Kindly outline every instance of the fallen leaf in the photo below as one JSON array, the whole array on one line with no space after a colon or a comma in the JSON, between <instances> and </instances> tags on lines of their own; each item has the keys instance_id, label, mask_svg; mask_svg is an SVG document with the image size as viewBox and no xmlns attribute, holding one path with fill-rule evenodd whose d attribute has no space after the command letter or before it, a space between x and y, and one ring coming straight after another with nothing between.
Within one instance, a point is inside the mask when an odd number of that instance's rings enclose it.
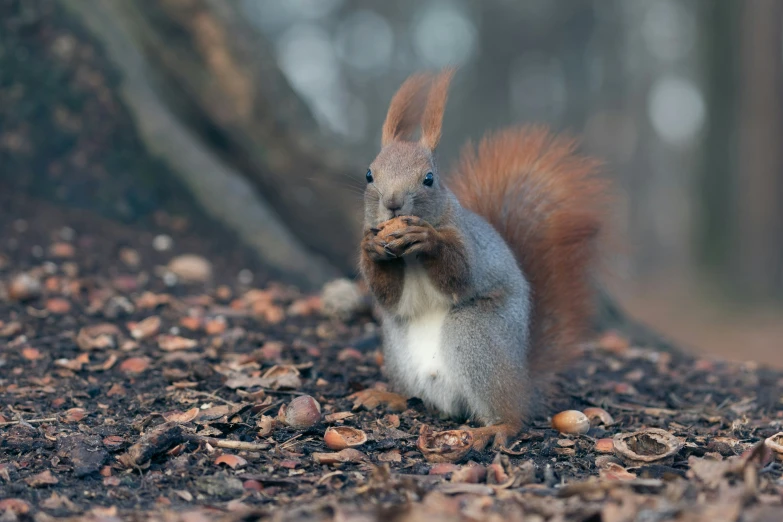
<instances>
[{"instance_id":1,"label":"fallen leaf","mask_svg":"<svg viewBox=\"0 0 783 522\"><path fill-rule=\"evenodd\" d=\"M144 340L152 338L159 333L162 322L159 316L150 316L134 325L130 332L131 337L137 340Z\"/></svg>"},{"instance_id":2,"label":"fallen leaf","mask_svg":"<svg viewBox=\"0 0 783 522\"><path fill-rule=\"evenodd\" d=\"M75 255L75 248L72 244L64 242L58 242L51 245L49 249L49 253L51 257L61 259L70 258Z\"/></svg>"},{"instance_id":3,"label":"fallen leaf","mask_svg":"<svg viewBox=\"0 0 783 522\"><path fill-rule=\"evenodd\" d=\"M86 415L86 410L82 408L71 408L62 415L61 420L66 423L75 423L81 421Z\"/></svg>"},{"instance_id":4,"label":"fallen leaf","mask_svg":"<svg viewBox=\"0 0 783 522\"><path fill-rule=\"evenodd\" d=\"M402 455L398 449L393 449L380 454L377 458L381 462L398 463L402 462Z\"/></svg>"},{"instance_id":5,"label":"fallen leaf","mask_svg":"<svg viewBox=\"0 0 783 522\"><path fill-rule=\"evenodd\" d=\"M189 492L185 490L174 490L174 493L182 499L186 501L187 502L191 502L194 498L192 494Z\"/></svg>"},{"instance_id":6,"label":"fallen leaf","mask_svg":"<svg viewBox=\"0 0 783 522\"><path fill-rule=\"evenodd\" d=\"M163 334L158 337L158 345L162 350L171 352L190 349L195 347L198 345L197 341L179 336Z\"/></svg>"},{"instance_id":7,"label":"fallen leaf","mask_svg":"<svg viewBox=\"0 0 783 522\"><path fill-rule=\"evenodd\" d=\"M41 502L41 506L46 509L55 510L66 510L72 512L78 511L78 506L68 499L65 495L61 495L53 491L50 497Z\"/></svg>"},{"instance_id":8,"label":"fallen leaf","mask_svg":"<svg viewBox=\"0 0 783 522\"><path fill-rule=\"evenodd\" d=\"M193 408L185 412L181 412L175 411L167 413L163 415L164 419L168 422L173 422L182 424L194 421L198 417L200 412L199 408Z\"/></svg>"},{"instance_id":9,"label":"fallen leaf","mask_svg":"<svg viewBox=\"0 0 783 522\"><path fill-rule=\"evenodd\" d=\"M690 456L688 460L689 469L686 474L690 478L697 478L709 488L713 489L718 487L722 483L725 476L733 474L741 474L744 466L742 458L734 457L724 460L719 460Z\"/></svg>"},{"instance_id":10,"label":"fallen leaf","mask_svg":"<svg viewBox=\"0 0 783 522\"><path fill-rule=\"evenodd\" d=\"M478 483L483 481L487 476L487 468L475 463L470 463L459 468L459 469L452 473L451 482L458 483Z\"/></svg>"},{"instance_id":11,"label":"fallen leaf","mask_svg":"<svg viewBox=\"0 0 783 522\"><path fill-rule=\"evenodd\" d=\"M204 324L204 328L205 332L209 335L217 335L221 334L226 331L227 325L226 319L222 317L220 317L213 319L209 320Z\"/></svg>"},{"instance_id":12,"label":"fallen leaf","mask_svg":"<svg viewBox=\"0 0 783 522\"><path fill-rule=\"evenodd\" d=\"M322 302L320 296L308 296L308 297L294 301L289 307L287 313L293 316L309 316L318 313L322 308Z\"/></svg>"},{"instance_id":13,"label":"fallen leaf","mask_svg":"<svg viewBox=\"0 0 783 522\"><path fill-rule=\"evenodd\" d=\"M179 322L180 326L192 331L197 331L201 329L202 323L202 318L195 316L186 316L181 318Z\"/></svg>"},{"instance_id":14,"label":"fallen leaf","mask_svg":"<svg viewBox=\"0 0 783 522\"><path fill-rule=\"evenodd\" d=\"M125 373L140 374L147 370L151 362L149 358L145 357L132 357L123 361L119 366L119 370Z\"/></svg>"},{"instance_id":15,"label":"fallen leaf","mask_svg":"<svg viewBox=\"0 0 783 522\"><path fill-rule=\"evenodd\" d=\"M115 338L120 335L120 331L118 327L109 323L104 323L85 327L80 330L76 338L76 342L80 349L84 351L108 349L115 347Z\"/></svg>"},{"instance_id":16,"label":"fallen leaf","mask_svg":"<svg viewBox=\"0 0 783 522\"><path fill-rule=\"evenodd\" d=\"M117 450L123 447L126 443L124 438L120 436L115 435L111 435L103 438L103 443L106 448L113 451Z\"/></svg>"},{"instance_id":17,"label":"fallen leaf","mask_svg":"<svg viewBox=\"0 0 783 522\"><path fill-rule=\"evenodd\" d=\"M329 423L333 423L336 422L341 421L354 416L353 412L335 412L337 413L328 414L324 416L324 420Z\"/></svg>"},{"instance_id":18,"label":"fallen leaf","mask_svg":"<svg viewBox=\"0 0 783 522\"><path fill-rule=\"evenodd\" d=\"M85 365L89 363L89 354L83 353L76 357L76 359L68 360L70 359L59 359L55 361L56 365L70 370L77 371L82 370Z\"/></svg>"},{"instance_id":19,"label":"fallen leaf","mask_svg":"<svg viewBox=\"0 0 783 522\"><path fill-rule=\"evenodd\" d=\"M338 353L337 360L341 362L350 361L361 361L364 359L364 355L359 351L354 348L349 347L343 349Z\"/></svg>"},{"instance_id":20,"label":"fallen leaf","mask_svg":"<svg viewBox=\"0 0 783 522\"><path fill-rule=\"evenodd\" d=\"M67 299L61 298L49 298L45 304L45 308L51 313L57 315L61 315L65 314L69 312L71 308L71 303Z\"/></svg>"},{"instance_id":21,"label":"fallen leaf","mask_svg":"<svg viewBox=\"0 0 783 522\"><path fill-rule=\"evenodd\" d=\"M275 389L297 389L301 387L302 383L299 370L290 365L275 365L265 372L262 377L269 382L268 387Z\"/></svg>"},{"instance_id":22,"label":"fallen leaf","mask_svg":"<svg viewBox=\"0 0 783 522\"><path fill-rule=\"evenodd\" d=\"M26 502L20 499L12 498L0 500L0 512L10 512L18 514L24 514L28 513L30 509L30 505Z\"/></svg>"},{"instance_id":23,"label":"fallen leaf","mask_svg":"<svg viewBox=\"0 0 783 522\"><path fill-rule=\"evenodd\" d=\"M31 487L38 488L59 483L59 480L55 477L53 475L50 470L46 470L39 473L26 478L25 477L25 482Z\"/></svg>"},{"instance_id":24,"label":"fallen leaf","mask_svg":"<svg viewBox=\"0 0 783 522\"><path fill-rule=\"evenodd\" d=\"M22 349L22 355L25 359L30 361L39 360L43 358L43 356L39 350L35 348L29 346Z\"/></svg>"},{"instance_id":25,"label":"fallen leaf","mask_svg":"<svg viewBox=\"0 0 783 522\"><path fill-rule=\"evenodd\" d=\"M123 385L119 383L114 383L110 389L106 393L107 397L114 397L116 396L121 397L126 395L126 391Z\"/></svg>"},{"instance_id":26,"label":"fallen leaf","mask_svg":"<svg viewBox=\"0 0 783 522\"><path fill-rule=\"evenodd\" d=\"M631 480L636 478L635 474L630 472L619 464L614 463L610 463L599 469L599 477L606 480Z\"/></svg>"},{"instance_id":27,"label":"fallen leaf","mask_svg":"<svg viewBox=\"0 0 783 522\"><path fill-rule=\"evenodd\" d=\"M5 338L12 337L21 333L23 329L21 323L17 321L12 321L4 326L0 327L0 338Z\"/></svg>"},{"instance_id":28,"label":"fallen leaf","mask_svg":"<svg viewBox=\"0 0 783 522\"><path fill-rule=\"evenodd\" d=\"M429 475L446 475L450 473L453 473L461 469L458 465L452 463L444 462L442 463L438 463L432 466L429 471Z\"/></svg>"}]
</instances>

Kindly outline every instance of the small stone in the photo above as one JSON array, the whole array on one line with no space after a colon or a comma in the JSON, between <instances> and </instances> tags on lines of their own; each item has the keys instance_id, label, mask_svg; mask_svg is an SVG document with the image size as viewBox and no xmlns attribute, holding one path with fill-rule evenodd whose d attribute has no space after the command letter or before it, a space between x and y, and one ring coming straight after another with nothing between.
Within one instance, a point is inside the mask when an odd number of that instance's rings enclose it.
<instances>
[{"instance_id":1,"label":"small stone","mask_svg":"<svg viewBox=\"0 0 783 522\"><path fill-rule=\"evenodd\" d=\"M211 278L212 272L212 266L210 262L201 256L190 254L186 254L173 258L168 265L167 269L181 280L188 282L206 282Z\"/></svg>"},{"instance_id":2,"label":"small stone","mask_svg":"<svg viewBox=\"0 0 783 522\"><path fill-rule=\"evenodd\" d=\"M237 279L240 284L245 286L249 285L253 282L254 278L253 272L247 269L243 269L238 273Z\"/></svg>"},{"instance_id":3,"label":"small stone","mask_svg":"<svg viewBox=\"0 0 783 522\"><path fill-rule=\"evenodd\" d=\"M41 294L42 288L40 280L25 273L23 273L14 277L8 285L8 295L12 300L21 301L26 301L34 298Z\"/></svg>"},{"instance_id":4,"label":"small stone","mask_svg":"<svg viewBox=\"0 0 783 522\"><path fill-rule=\"evenodd\" d=\"M325 315L343 320L347 320L366 308L366 301L362 293L354 282L348 279L337 279L326 284L322 289L321 300L322 311Z\"/></svg>"},{"instance_id":5,"label":"small stone","mask_svg":"<svg viewBox=\"0 0 783 522\"><path fill-rule=\"evenodd\" d=\"M173 245L173 240L170 236L163 234L154 237L152 243L153 248L157 251L161 252L170 250Z\"/></svg>"}]
</instances>

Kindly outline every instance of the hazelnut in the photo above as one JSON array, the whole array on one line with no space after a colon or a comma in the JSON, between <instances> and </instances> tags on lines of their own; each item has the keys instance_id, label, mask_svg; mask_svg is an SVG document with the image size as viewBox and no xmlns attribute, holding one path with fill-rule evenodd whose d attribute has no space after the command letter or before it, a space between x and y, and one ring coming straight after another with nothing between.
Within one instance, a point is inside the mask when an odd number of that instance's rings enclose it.
<instances>
[{"instance_id":1,"label":"hazelnut","mask_svg":"<svg viewBox=\"0 0 783 522\"><path fill-rule=\"evenodd\" d=\"M312 397L308 395L305 395L294 398L288 405L283 405L280 410L278 417L281 422L290 427L296 429L306 429L311 427L320 421L321 417L321 408L319 403Z\"/></svg>"},{"instance_id":2,"label":"hazelnut","mask_svg":"<svg viewBox=\"0 0 783 522\"><path fill-rule=\"evenodd\" d=\"M591 423L591 424L598 425L602 424L606 426L614 424L614 420L610 414L605 410L601 408L595 407L591 407L583 410L583 413L587 416Z\"/></svg>"},{"instance_id":3,"label":"hazelnut","mask_svg":"<svg viewBox=\"0 0 783 522\"><path fill-rule=\"evenodd\" d=\"M420 431L420 435L417 442L417 448L420 450L427 461L433 463L456 462L460 461L471 451L474 441L472 432L468 430L452 430L437 432L433 432L431 428L426 425L422 425Z\"/></svg>"},{"instance_id":4,"label":"hazelnut","mask_svg":"<svg viewBox=\"0 0 783 522\"><path fill-rule=\"evenodd\" d=\"M628 464L637 465L671 458L682 448L682 442L676 437L663 429L653 428L647 428L631 433L623 433L615 435L613 440L615 452Z\"/></svg>"},{"instance_id":5,"label":"hazelnut","mask_svg":"<svg viewBox=\"0 0 783 522\"><path fill-rule=\"evenodd\" d=\"M590 428L590 422L587 416L582 412L575 410L566 410L555 415L552 419L552 427L561 433L568 434L585 434Z\"/></svg>"},{"instance_id":6,"label":"hazelnut","mask_svg":"<svg viewBox=\"0 0 783 522\"><path fill-rule=\"evenodd\" d=\"M212 265L208 260L200 256L191 254L186 254L171 259L167 267L169 271L182 280L188 282L204 282L210 279L212 274Z\"/></svg>"},{"instance_id":7,"label":"hazelnut","mask_svg":"<svg viewBox=\"0 0 783 522\"><path fill-rule=\"evenodd\" d=\"M400 217L396 217L383 223L380 226L381 229L378 235L382 240L387 241L393 239L388 236L395 232L403 229L408 226L406 222Z\"/></svg>"},{"instance_id":8,"label":"hazelnut","mask_svg":"<svg viewBox=\"0 0 783 522\"><path fill-rule=\"evenodd\" d=\"M329 449L338 450L363 445L367 440L367 435L361 430L344 426L339 427L331 427L327 429L324 435L324 440L325 444Z\"/></svg>"}]
</instances>

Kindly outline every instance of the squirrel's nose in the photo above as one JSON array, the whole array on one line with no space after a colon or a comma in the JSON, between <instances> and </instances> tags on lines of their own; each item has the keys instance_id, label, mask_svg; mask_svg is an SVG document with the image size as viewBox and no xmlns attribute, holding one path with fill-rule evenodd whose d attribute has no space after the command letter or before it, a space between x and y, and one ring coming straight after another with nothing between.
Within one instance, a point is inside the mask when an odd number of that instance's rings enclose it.
<instances>
[{"instance_id":1,"label":"squirrel's nose","mask_svg":"<svg viewBox=\"0 0 783 522\"><path fill-rule=\"evenodd\" d=\"M402 200L398 200L394 198L384 200L384 206L390 211L394 214L402 208Z\"/></svg>"}]
</instances>

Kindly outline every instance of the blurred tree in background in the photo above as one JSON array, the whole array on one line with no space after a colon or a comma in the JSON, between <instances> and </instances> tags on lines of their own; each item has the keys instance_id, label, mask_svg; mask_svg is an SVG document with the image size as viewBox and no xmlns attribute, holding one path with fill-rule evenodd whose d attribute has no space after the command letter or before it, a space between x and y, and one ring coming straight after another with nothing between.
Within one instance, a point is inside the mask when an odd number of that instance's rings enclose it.
<instances>
[{"instance_id":1,"label":"blurred tree in background","mask_svg":"<svg viewBox=\"0 0 783 522\"><path fill-rule=\"evenodd\" d=\"M411 71L454 64L460 67L446 115L441 156L447 166L466 138L478 139L486 129L521 122L543 123L582 137L586 151L606 160L606 170L618 187L607 266L615 287L646 298L646 289L681 285L707 296L728 295L755 303L783 297L783 5L780 1L646 0L440 0L391 2L378 0L133 0L0 0L0 168L0 182L77 204L91 203L134 220L156 207L179 203L172 186L186 186L196 202L251 244L271 266L313 282L353 269L364 167L377 152L380 128L390 96ZM35 153L25 153L25 144L35 144ZM95 133L101 125L115 130Z\"/></svg>"}]
</instances>

